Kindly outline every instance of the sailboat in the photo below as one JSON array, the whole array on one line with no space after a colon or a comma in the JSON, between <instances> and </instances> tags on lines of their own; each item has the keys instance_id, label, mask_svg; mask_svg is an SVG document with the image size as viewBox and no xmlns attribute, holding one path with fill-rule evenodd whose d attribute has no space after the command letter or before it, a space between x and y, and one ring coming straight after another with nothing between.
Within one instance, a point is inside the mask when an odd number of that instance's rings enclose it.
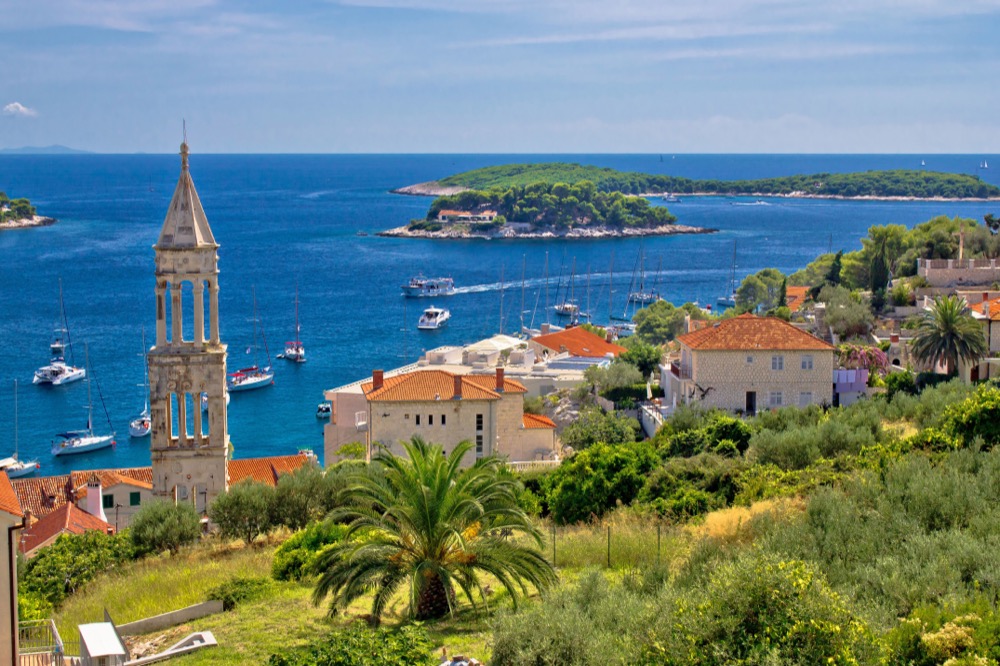
<instances>
[{"instance_id":1,"label":"sailboat","mask_svg":"<svg viewBox=\"0 0 1000 666\"><path fill-rule=\"evenodd\" d=\"M229 374L227 378L227 388L229 392L250 390L264 387L273 384L273 373L266 341L258 314L255 293L252 288L253 312L253 329L254 341L253 348L255 363L251 366L241 369ZM258 326L260 326L260 332L267 357L267 364L262 368L257 362L257 338Z\"/></svg>"},{"instance_id":2,"label":"sailboat","mask_svg":"<svg viewBox=\"0 0 1000 666\"><path fill-rule=\"evenodd\" d=\"M53 456L59 456L84 453L109 447L116 445L113 429L109 435L96 435L93 428L93 405L91 391L92 377L87 380L88 392L88 415L86 429L58 433L59 441L53 441L51 451ZM110 431L112 427L105 407L105 413ZM89 351L86 353L86 363L89 367ZM103 397L98 384L98 391L103 405Z\"/></svg>"},{"instance_id":3,"label":"sailboat","mask_svg":"<svg viewBox=\"0 0 1000 666\"><path fill-rule=\"evenodd\" d=\"M277 357L281 358L299 363L303 363L307 360L305 354L303 343L299 340L300 331L299 318L299 310L298 287L296 287L295 304L295 340L286 342L284 352Z\"/></svg>"},{"instance_id":4,"label":"sailboat","mask_svg":"<svg viewBox=\"0 0 1000 666\"><path fill-rule=\"evenodd\" d=\"M651 304L659 300L658 294L654 291L645 289L644 251L640 248L639 261L639 286L637 291L630 291L628 295L628 301L632 303L637 303L643 305Z\"/></svg>"},{"instance_id":5,"label":"sailboat","mask_svg":"<svg viewBox=\"0 0 1000 666\"><path fill-rule=\"evenodd\" d=\"M15 409L14 422L14 452L11 457L0 459L0 470L4 471L9 478L18 478L30 475L40 468L38 461L20 461L18 453L18 414L17 391L17 381L15 378L14 383L14 405Z\"/></svg>"},{"instance_id":6,"label":"sailboat","mask_svg":"<svg viewBox=\"0 0 1000 666\"><path fill-rule=\"evenodd\" d=\"M62 283L60 278L59 283L60 316L61 321L56 330L54 339L50 344L50 351L51 359L49 365L43 366L34 372L33 384L49 384L57 386L86 378L86 369L74 367L65 362L65 351L71 344L64 306Z\"/></svg>"},{"instance_id":7,"label":"sailboat","mask_svg":"<svg viewBox=\"0 0 1000 666\"><path fill-rule=\"evenodd\" d=\"M738 285L736 279L736 251L737 245L734 239L733 253L730 276L728 286L730 293L728 296L720 296L717 300L717 305L726 308L736 306L736 293Z\"/></svg>"},{"instance_id":8,"label":"sailboat","mask_svg":"<svg viewBox=\"0 0 1000 666\"><path fill-rule=\"evenodd\" d=\"M579 312L579 306L575 301L574 294L575 278L575 258L574 256L569 284L569 298L562 301L554 305L553 308L557 315L567 317L575 317Z\"/></svg>"},{"instance_id":9,"label":"sailboat","mask_svg":"<svg viewBox=\"0 0 1000 666\"><path fill-rule=\"evenodd\" d=\"M144 364L144 407L139 416L131 421L129 425L129 433L131 438L140 438L148 436L151 430L151 418L149 402L149 382L148 365L146 361L146 347L143 327L142 336L142 344Z\"/></svg>"}]
</instances>

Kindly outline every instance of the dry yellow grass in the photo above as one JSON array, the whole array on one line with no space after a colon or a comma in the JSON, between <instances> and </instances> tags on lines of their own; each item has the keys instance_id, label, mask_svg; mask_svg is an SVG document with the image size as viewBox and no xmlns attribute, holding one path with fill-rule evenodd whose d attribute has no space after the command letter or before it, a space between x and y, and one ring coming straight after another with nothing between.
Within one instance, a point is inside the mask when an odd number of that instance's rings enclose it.
<instances>
[{"instance_id":1,"label":"dry yellow grass","mask_svg":"<svg viewBox=\"0 0 1000 666\"><path fill-rule=\"evenodd\" d=\"M799 498L776 498L757 502L748 507L736 506L714 511L706 515L700 523L687 526L685 530L694 538L713 538L721 540L731 540L737 538L743 526L754 517L767 513L781 516L800 511L804 509L804 501Z\"/></svg>"}]
</instances>

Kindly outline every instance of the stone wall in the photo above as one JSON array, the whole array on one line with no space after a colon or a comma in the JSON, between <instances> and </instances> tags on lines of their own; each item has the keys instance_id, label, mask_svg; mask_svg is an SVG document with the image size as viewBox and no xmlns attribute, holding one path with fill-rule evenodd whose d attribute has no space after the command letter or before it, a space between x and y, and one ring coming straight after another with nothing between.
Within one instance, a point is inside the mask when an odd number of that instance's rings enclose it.
<instances>
[{"instance_id":1,"label":"stone wall","mask_svg":"<svg viewBox=\"0 0 1000 666\"><path fill-rule=\"evenodd\" d=\"M953 259L918 259L918 275L925 277L931 287L950 287L980 285L991 285L995 282L1000 281L1000 262L995 259L965 259L961 260Z\"/></svg>"},{"instance_id":2,"label":"stone wall","mask_svg":"<svg viewBox=\"0 0 1000 666\"><path fill-rule=\"evenodd\" d=\"M483 455L491 455L496 440L497 426L497 400L453 400L410 402L372 402L371 407L371 421L369 425L373 454L378 449L376 442L396 455L403 455L404 451L399 442L409 440L416 434L428 442L442 445L446 454L451 452L460 441L467 440L475 444L477 435L483 435ZM469 466L474 463L476 455L474 446L463 459L463 466ZM476 428L478 415L482 415L483 427L481 431ZM442 415L446 421L442 426Z\"/></svg>"}]
</instances>

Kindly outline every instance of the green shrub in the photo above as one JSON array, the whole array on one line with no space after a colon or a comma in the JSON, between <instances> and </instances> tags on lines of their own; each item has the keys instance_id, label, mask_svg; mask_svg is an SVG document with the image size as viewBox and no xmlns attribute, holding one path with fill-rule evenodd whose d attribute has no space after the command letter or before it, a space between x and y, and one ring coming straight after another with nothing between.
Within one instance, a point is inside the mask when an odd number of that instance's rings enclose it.
<instances>
[{"instance_id":1,"label":"green shrub","mask_svg":"<svg viewBox=\"0 0 1000 666\"><path fill-rule=\"evenodd\" d=\"M43 597L38 592L30 591L19 591L18 596L18 617L20 621L38 620L42 620L51 618L53 613L53 606Z\"/></svg>"},{"instance_id":2,"label":"green shrub","mask_svg":"<svg viewBox=\"0 0 1000 666\"><path fill-rule=\"evenodd\" d=\"M346 530L344 526L328 522L316 522L289 538L276 550L272 567L272 578L283 581L304 579L314 574L312 567L317 557L327 546L340 542Z\"/></svg>"},{"instance_id":3,"label":"green shrub","mask_svg":"<svg viewBox=\"0 0 1000 666\"><path fill-rule=\"evenodd\" d=\"M1000 441L1000 389L989 385L982 385L976 388L975 393L963 401L946 408L943 417L943 430L957 438L963 445L969 446L975 438L981 438L987 447L991 448Z\"/></svg>"},{"instance_id":4,"label":"green shrub","mask_svg":"<svg viewBox=\"0 0 1000 666\"><path fill-rule=\"evenodd\" d=\"M92 529L80 535L62 534L51 544L40 549L28 562L19 578L20 593L34 593L53 606L58 606L64 599L101 573L109 571L134 558L134 550L127 532L110 535Z\"/></svg>"},{"instance_id":5,"label":"green shrub","mask_svg":"<svg viewBox=\"0 0 1000 666\"><path fill-rule=\"evenodd\" d=\"M275 494L274 488L265 484L247 479L231 486L227 492L220 493L212 503L209 510L209 515L212 522L217 525L220 533L225 538L240 538L249 545L259 536L268 532L273 526L272 520Z\"/></svg>"},{"instance_id":6,"label":"green shrub","mask_svg":"<svg viewBox=\"0 0 1000 666\"><path fill-rule=\"evenodd\" d=\"M710 442L714 447L724 440L733 443L740 453L746 451L753 433L753 428L744 420L723 414L718 414L712 418L706 430Z\"/></svg>"},{"instance_id":7,"label":"green shrub","mask_svg":"<svg viewBox=\"0 0 1000 666\"><path fill-rule=\"evenodd\" d=\"M911 372L907 371L889 372L885 377L886 391L885 398L891 401L897 394L902 393L909 395L913 395L917 393L917 388L914 376Z\"/></svg>"},{"instance_id":8,"label":"green shrub","mask_svg":"<svg viewBox=\"0 0 1000 666\"><path fill-rule=\"evenodd\" d=\"M224 610L228 611L233 609L238 605L263 598L271 591L272 583L269 579L260 577L236 577L209 590L207 594L207 599L222 601Z\"/></svg>"},{"instance_id":9,"label":"green shrub","mask_svg":"<svg viewBox=\"0 0 1000 666\"><path fill-rule=\"evenodd\" d=\"M155 501L144 506L132 517L128 532L137 555L162 552L167 550L174 554L182 547L197 541L201 534L201 520L193 505L189 503L176 503L165 501Z\"/></svg>"},{"instance_id":10,"label":"green shrub","mask_svg":"<svg viewBox=\"0 0 1000 666\"><path fill-rule=\"evenodd\" d=\"M336 630L304 647L291 649L272 655L267 662L271 666L428 666L438 663L430 657L433 644L421 626L408 625L396 630L382 629L370 629L356 625L345 629Z\"/></svg>"},{"instance_id":11,"label":"green shrub","mask_svg":"<svg viewBox=\"0 0 1000 666\"><path fill-rule=\"evenodd\" d=\"M644 443L613 446L601 443L577 453L561 464L547 478L549 507L556 521L563 524L586 520L594 516L599 517L619 503L627 505L635 499L644 484L644 477L654 466L656 459L650 447Z\"/></svg>"},{"instance_id":12,"label":"green shrub","mask_svg":"<svg viewBox=\"0 0 1000 666\"><path fill-rule=\"evenodd\" d=\"M611 412L606 413L598 407L592 407L582 410L577 420L565 427L560 437L563 445L572 447L577 450L581 450L598 443L617 445L635 442L641 429L639 422L635 419Z\"/></svg>"},{"instance_id":13,"label":"green shrub","mask_svg":"<svg viewBox=\"0 0 1000 666\"><path fill-rule=\"evenodd\" d=\"M320 520L335 507L335 493L331 481L327 479L318 465L307 464L288 474L284 474L279 477L272 502L272 521L275 526L282 525L294 531L302 529L311 522Z\"/></svg>"}]
</instances>

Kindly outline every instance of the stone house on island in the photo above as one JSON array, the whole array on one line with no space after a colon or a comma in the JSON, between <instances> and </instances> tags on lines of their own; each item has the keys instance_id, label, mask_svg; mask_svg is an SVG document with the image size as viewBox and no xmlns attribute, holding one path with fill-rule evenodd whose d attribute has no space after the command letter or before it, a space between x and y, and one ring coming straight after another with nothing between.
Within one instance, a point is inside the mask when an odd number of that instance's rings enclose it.
<instances>
[{"instance_id":1,"label":"stone house on island","mask_svg":"<svg viewBox=\"0 0 1000 666\"><path fill-rule=\"evenodd\" d=\"M834 346L780 319L744 314L677 337L680 350L672 361L662 366L661 381L667 404L686 404L699 402L706 406L749 414L765 409L816 404L833 404Z\"/></svg>"}]
</instances>

